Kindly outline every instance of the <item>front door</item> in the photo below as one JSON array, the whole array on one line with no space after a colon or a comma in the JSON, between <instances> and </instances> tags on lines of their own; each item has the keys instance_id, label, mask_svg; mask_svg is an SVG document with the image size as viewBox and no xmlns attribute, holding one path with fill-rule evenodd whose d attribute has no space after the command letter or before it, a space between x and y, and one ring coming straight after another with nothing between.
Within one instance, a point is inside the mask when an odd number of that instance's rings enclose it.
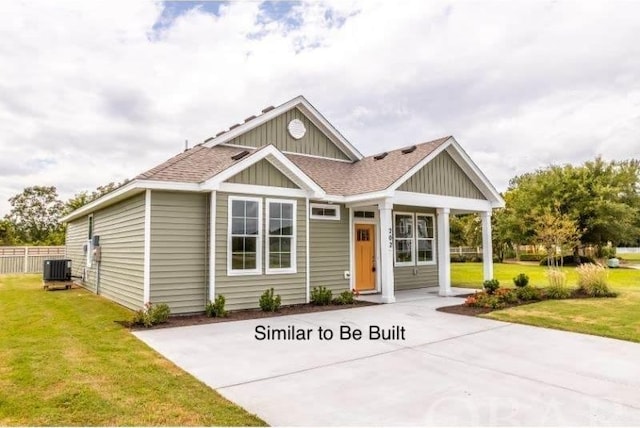
<instances>
[{"instance_id":1,"label":"front door","mask_svg":"<svg viewBox=\"0 0 640 428\"><path fill-rule=\"evenodd\" d=\"M375 290L375 226L372 224L355 224L355 291L370 291Z\"/></svg>"}]
</instances>

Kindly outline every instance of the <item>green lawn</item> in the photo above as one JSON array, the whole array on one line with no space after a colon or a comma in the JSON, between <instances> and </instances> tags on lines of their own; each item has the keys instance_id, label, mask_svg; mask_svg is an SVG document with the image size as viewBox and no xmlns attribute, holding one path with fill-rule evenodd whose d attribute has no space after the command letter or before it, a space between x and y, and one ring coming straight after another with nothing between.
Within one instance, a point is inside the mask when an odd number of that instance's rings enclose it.
<instances>
[{"instance_id":1,"label":"green lawn","mask_svg":"<svg viewBox=\"0 0 640 428\"><path fill-rule=\"evenodd\" d=\"M640 253L621 253L616 256L626 261L632 261L636 262L640 261Z\"/></svg>"},{"instance_id":2,"label":"green lawn","mask_svg":"<svg viewBox=\"0 0 640 428\"><path fill-rule=\"evenodd\" d=\"M0 277L0 426L11 425L139 425L264 425L263 421L230 402L153 351L114 321L130 319L132 312L81 289L45 292L40 285L40 277L35 275L5 276Z\"/></svg>"},{"instance_id":3,"label":"green lawn","mask_svg":"<svg viewBox=\"0 0 640 428\"><path fill-rule=\"evenodd\" d=\"M609 274L609 285L620 294L617 298L593 299L581 299L546 301L492 312L484 316L488 318L603 336L632 341L640 342L640 270L624 269L610 269ZM545 268L539 266L510 264L494 264L494 276L505 286L513 286L512 278L521 272L529 274L531 285L543 287L547 285L544 274ZM452 285L457 286L469 286L480 288L482 280L482 263L453 263L452 268ZM575 268L567 267L568 285L574 287L577 281Z\"/></svg>"}]
</instances>

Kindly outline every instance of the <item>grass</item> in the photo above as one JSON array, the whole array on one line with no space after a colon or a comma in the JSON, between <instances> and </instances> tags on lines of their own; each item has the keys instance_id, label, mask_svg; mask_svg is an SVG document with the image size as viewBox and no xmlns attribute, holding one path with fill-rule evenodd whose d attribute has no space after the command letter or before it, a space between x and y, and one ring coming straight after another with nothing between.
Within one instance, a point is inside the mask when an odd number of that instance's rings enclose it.
<instances>
[{"instance_id":1,"label":"grass","mask_svg":"<svg viewBox=\"0 0 640 428\"><path fill-rule=\"evenodd\" d=\"M0 404L0 426L11 425L83 426L150 425L264 425L263 421L230 402L155 352L114 321L130 319L132 312L84 290L54 291L46 292L41 289L39 275L0 276Z\"/></svg>"},{"instance_id":2,"label":"grass","mask_svg":"<svg viewBox=\"0 0 640 428\"><path fill-rule=\"evenodd\" d=\"M483 316L493 319L596 335L631 341L640 342L640 270L628 269L610 269L608 281L611 288L619 293L618 298L551 300L492 312ZM530 276L530 285L543 287L547 285L544 273L545 268L540 266L511 264L494 264L494 276L505 286L513 286L512 278L521 272ZM452 285L457 286L472 286L479 289L482 281L482 263L477 263L452 264ZM567 267L568 285L574 288L578 282L575 268Z\"/></svg>"},{"instance_id":3,"label":"grass","mask_svg":"<svg viewBox=\"0 0 640 428\"><path fill-rule=\"evenodd\" d=\"M622 254L617 254L617 257L621 258L622 260L636 262L640 261L640 253L620 253Z\"/></svg>"}]
</instances>

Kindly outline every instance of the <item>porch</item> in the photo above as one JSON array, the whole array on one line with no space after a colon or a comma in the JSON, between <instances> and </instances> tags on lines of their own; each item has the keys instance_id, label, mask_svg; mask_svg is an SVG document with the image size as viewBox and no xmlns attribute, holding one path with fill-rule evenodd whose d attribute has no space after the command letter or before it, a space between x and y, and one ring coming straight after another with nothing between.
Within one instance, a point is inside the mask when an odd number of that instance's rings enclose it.
<instances>
[{"instance_id":1,"label":"porch","mask_svg":"<svg viewBox=\"0 0 640 428\"><path fill-rule=\"evenodd\" d=\"M435 286L428 287L406 290L399 290L395 292L396 303L408 303L428 299L436 298L440 297L439 292L439 287ZM357 297L357 300L379 304L383 302L381 293L377 293L375 294L364 294ZM451 297L460 297L478 291L477 289L455 287L451 287Z\"/></svg>"}]
</instances>

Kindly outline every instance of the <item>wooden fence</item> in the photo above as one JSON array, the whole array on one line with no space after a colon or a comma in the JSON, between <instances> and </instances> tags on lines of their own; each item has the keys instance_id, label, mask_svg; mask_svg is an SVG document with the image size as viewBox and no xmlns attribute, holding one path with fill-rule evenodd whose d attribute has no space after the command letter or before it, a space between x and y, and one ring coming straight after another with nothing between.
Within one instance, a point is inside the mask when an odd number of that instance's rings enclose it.
<instances>
[{"instance_id":1,"label":"wooden fence","mask_svg":"<svg viewBox=\"0 0 640 428\"><path fill-rule=\"evenodd\" d=\"M0 245L0 274L21 273L42 273L44 260L51 259L65 259L65 246L52 246L2 247Z\"/></svg>"}]
</instances>

